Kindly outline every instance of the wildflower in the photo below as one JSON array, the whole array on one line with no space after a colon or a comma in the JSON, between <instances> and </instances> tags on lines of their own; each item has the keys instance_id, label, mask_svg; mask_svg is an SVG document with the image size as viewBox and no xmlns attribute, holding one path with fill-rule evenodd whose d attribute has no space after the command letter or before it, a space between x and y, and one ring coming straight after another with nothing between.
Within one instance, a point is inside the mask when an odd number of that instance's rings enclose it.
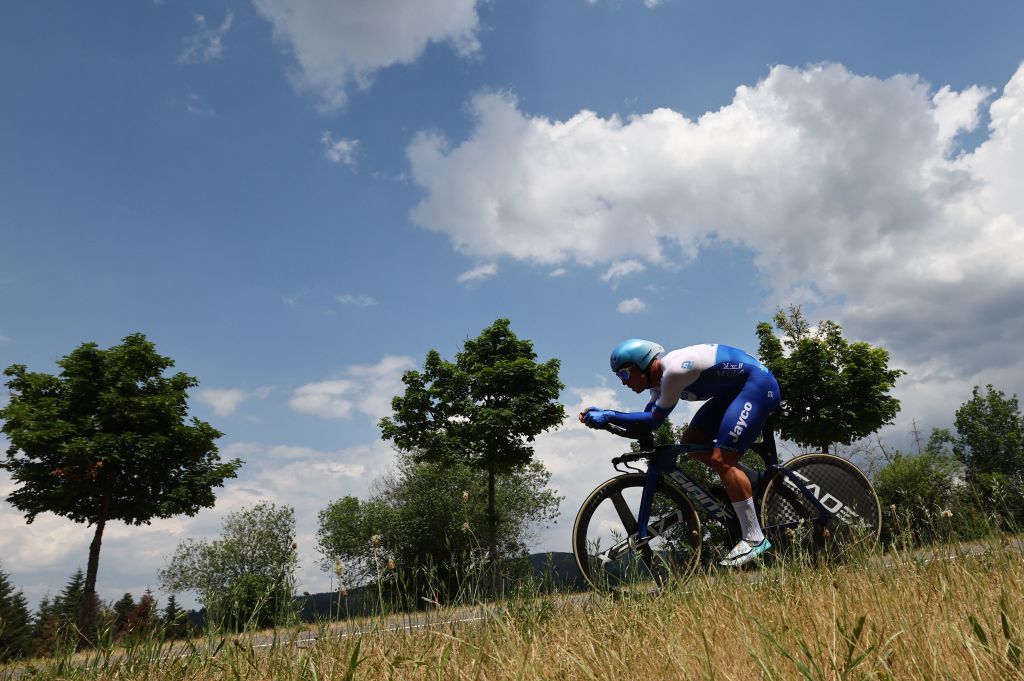
<instances>
[{"instance_id":1,"label":"wildflower","mask_svg":"<svg viewBox=\"0 0 1024 681\"><path fill-rule=\"evenodd\" d=\"M464 531L468 531L470 530L470 526L468 522L464 522L462 526L462 528Z\"/></svg>"},{"instance_id":2,"label":"wildflower","mask_svg":"<svg viewBox=\"0 0 1024 681\"><path fill-rule=\"evenodd\" d=\"M953 515L952 511L948 509L946 509L942 511L940 515L945 518L951 518Z\"/></svg>"},{"instance_id":3,"label":"wildflower","mask_svg":"<svg viewBox=\"0 0 1024 681\"><path fill-rule=\"evenodd\" d=\"M462 493L462 499L463 503L467 503L469 499L469 492L464 490Z\"/></svg>"},{"instance_id":4,"label":"wildflower","mask_svg":"<svg viewBox=\"0 0 1024 681\"><path fill-rule=\"evenodd\" d=\"M340 578L345 572L345 567L342 561L338 560L334 565L336 575Z\"/></svg>"},{"instance_id":5,"label":"wildflower","mask_svg":"<svg viewBox=\"0 0 1024 681\"><path fill-rule=\"evenodd\" d=\"M387 569L390 571L394 571L396 567L396 565L394 559L389 558L387 562Z\"/></svg>"},{"instance_id":6,"label":"wildflower","mask_svg":"<svg viewBox=\"0 0 1024 681\"><path fill-rule=\"evenodd\" d=\"M381 536L378 534L374 534L371 538L371 545L375 547L379 546L381 543Z\"/></svg>"}]
</instances>

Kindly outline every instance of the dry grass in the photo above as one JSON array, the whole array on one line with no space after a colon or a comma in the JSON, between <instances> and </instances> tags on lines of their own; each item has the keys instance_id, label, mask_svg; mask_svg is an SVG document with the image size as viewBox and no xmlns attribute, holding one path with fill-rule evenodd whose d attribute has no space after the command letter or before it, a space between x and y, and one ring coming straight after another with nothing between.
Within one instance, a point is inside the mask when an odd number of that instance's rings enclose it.
<instances>
[{"instance_id":1,"label":"dry grass","mask_svg":"<svg viewBox=\"0 0 1024 681\"><path fill-rule=\"evenodd\" d=\"M376 631L340 639L327 636L317 645L300 649L288 644L257 650L244 643L228 643L215 655L199 651L150 663L151 651L137 651L83 668L69 664L38 670L34 678L227 680L248 679L307 679L318 681L350 679L723 679L1024 679L1021 660L1024 566L1020 553L995 540L981 553L925 562L888 555L889 567L874 559L836 568L812 569L783 565L751 573L698 576L681 588L657 596L566 598L535 597L511 600L501 614L479 624L437 625L409 631Z\"/></svg>"}]
</instances>

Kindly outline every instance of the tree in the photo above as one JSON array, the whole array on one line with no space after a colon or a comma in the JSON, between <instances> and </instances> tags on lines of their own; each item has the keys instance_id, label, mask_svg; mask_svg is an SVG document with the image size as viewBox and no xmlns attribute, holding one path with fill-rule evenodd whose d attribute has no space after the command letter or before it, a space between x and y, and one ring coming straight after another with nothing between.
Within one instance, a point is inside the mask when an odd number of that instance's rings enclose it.
<instances>
[{"instance_id":1,"label":"tree","mask_svg":"<svg viewBox=\"0 0 1024 681\"><path fill-rule=\"evenodd\" d=\"M906 455L896 452L891 461L874 475L874 486L883 510L895 509L896 516L885 524L885 531L891 534L896 527L908 530L913 538L921 540L937 527L935 520L944 512L951 512L956 496L954 480L958 467L955 460L942 447L945 431L937 430L933 434L925 451L916 455Z\"/></svg>"},{"instance_id":2,"label":"tree","mask_svg":"<svg viewBox=\"0 0 1024 681\"><path fill-rule=\"evenodd\" d=\"M533 459L532 443L537 435L561 423L565 416L564 407L556 401L563 386L558 377L559 360L552 359L542 364L537 362L531 341L517 339L507 319L498 319L476 338L467 340L453 362L444 361L436 350L428 351L423 371L407 371L403 377L406 394L393 398L393 417L381 419L380 425L384 439L393 441L400 450L408 453L417 461L442 463L461 462L487 472L487 541L489 561L492 567L492 586L496 592L499 581L498 558L498 534L499 516L496 505L496 483L500 474L520 469Z\"/></svg>"},{"instance_id":3,"label":"tree","mask_svg":"<svg viewBox=\"0 0 1024 681\"><path fill-rule=\"evenodd\" d=\"M139 637L144 637L150 633L157 623L156 602L151 591L147 589L129 616L129 622L128 631L132 636Z\"/></svg>"},{"instance_id":4,"label":"tree","mask_svg":"<svg viewBox=\"0 0 1024 681\"><path fill-rule=\"evenodd\" d=\"M131 617L136 608L136 603L131 593L125 593L122 598L115 602L112 608L114 616L114 632L115 636L120 638L129 632L131 624Z\"/></svg>"},{"instance_id":5,"label":"tree","mask_svg":"<svg viewBox=\"0 0 1024 681\"><path fill-rule=\"evenodd\" d=\"M161 623L167 638L171 639L184 638L188 633L188 613L180 608L177 603L175 595L172 593L168 598L167 603L161 617Z\"/></svg>"},{"instance_id":6,"label":"tree","mask_svg":"<svg viewBox=\"0 0 1024 681\"><path fill-rule=\"evenodd\" d=\"M239 629L249 626L260 627L280 623L290 615L295 584L296 553L294 508L288 506L278 507L272 503L262 502L253 507L228 514L224 521L221 538L211 542L190 540L179 544L167 567L160 571L159 576L163 589L169 592L195 591L208 611L208 621L221 622L226 626Z\"/></svg>"},{"instance_id":7,"label":"tree","mask_svg":"<svg viewBox=\"0 0 1024 681\"><path fill-rule=\"evenodd\" d=\"M788 312L778 311L774 319L774 327L785 334L782 340L775 335L771 324L764 322L757 325L760 359L774 374L780 385L783 401L776 421L781 438L828 452L834 444L848 445L892 422L900 408L900 402L889 394L903 370L888 368L889 356L886 350L861 341L849 342L843 337L841 326L827 319L813 331L798 306L791 306Z\"/></svg>"},{"instance_id":8,"label":"tree","mask_svg":"<svg viewBox=\"0 0 1024 681\"><path fill-rule=\"evenodd\" d=\"M5 370L11 397L8 405L0 409L2 431L10 441L6 459L1 464L21 486L9 494L8 501L25 514L30 524L38 514L49 511L95 528L85 578L83 624L88 625L94 603L100 550L105 524L115 519L134 526L181 514L193 515L201 508L215 504L213 489L235 475L240 460L221 463L214 442L221 434L205 422L193 418L186 424L188 390L198 385L197 379L180 372L165 378L164 371L175 365L171 359L160 355L142 333L126 336L121 344L105 350L86 342L56 363L62 369L58 376L28 371L24 365L12 365Z\"/></svg>"},{"instance_id":9,"label":"tree","mask_svg":"<svg viewBox=\"0 0 1024 681\"><path fill-rule=\"evenodd\" d=\"M393 564L411 602L418 600L421 586L429 590L433 596L446 600L454 598L465 585L481 555L479 539L487 529L487 477L480 470L461 463L416 462L412 456L401 455L396 470L376 483L377 491L365 502L349 495L332 503L319 514L318 544L325 559L325 569L330 570L341 560L349 583L374 581L392 574L386 567ZM546 486L551 476L540 462L535 461L522 468L498 474L496 481L496 507L500 510L497 532L498 553L503 560L526 556L535 526L555 520L561 498Z\"/></svg>"},{"instance_id":10,"label":"tree","mask_svg":"<svg viewBox=\"0 0 1024 681\"><path fill-rule=\"evenodd\" d=\"M957 410L954 421L957 435L951 439L955 456L964 465L968 480L973 481L983 474L999 474L1005 476L1020 476L1024 471L1024 416L1021 412L1017 396L1008 397L991 385L987 385L984 394L977 385L972 389L972 397Z\"/></svg>"},{"instance_id":11,"label":"tree","mask_svg":"<svg viewBox=\"0 0 1024 681\"><path fill-rule=\"evenodd\" d=\"M32 654L36 656L48 656L56 648L61 627L61 621L57 609L56 603L50 600L47 594L40 602L33 623L33 641Z\"/></svg>"},{"instance_id":12,"label":"tree","mask_svg":"<svg viewBox=\"0 0 1024 681\"><path fill-rule=\"evenodd\" d=\"M32 647L32 636L31 617L22 591L15 591L6 573L0 570L0 663L28 655Z\"/></svg>"}]
</instances>

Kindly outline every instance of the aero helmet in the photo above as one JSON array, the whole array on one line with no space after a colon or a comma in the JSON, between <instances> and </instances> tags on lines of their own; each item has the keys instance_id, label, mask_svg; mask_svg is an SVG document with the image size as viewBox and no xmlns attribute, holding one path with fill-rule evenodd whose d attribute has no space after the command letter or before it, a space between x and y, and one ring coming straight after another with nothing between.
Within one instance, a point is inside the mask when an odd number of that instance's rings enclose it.
<instances>
[{"instance_id":1,"label":"aero helmet","mask_svg":"<svg viewBox=\"0 0 1024 681\"><path fill-rule=\"evenodd\" d=\"M616 372L628 365L635 365L645 372L653 360L666 351L661 345L650 341L639 339L628 339L619 344L612 352L610 358L611 371Z\"/></svg>"}]
</instances>

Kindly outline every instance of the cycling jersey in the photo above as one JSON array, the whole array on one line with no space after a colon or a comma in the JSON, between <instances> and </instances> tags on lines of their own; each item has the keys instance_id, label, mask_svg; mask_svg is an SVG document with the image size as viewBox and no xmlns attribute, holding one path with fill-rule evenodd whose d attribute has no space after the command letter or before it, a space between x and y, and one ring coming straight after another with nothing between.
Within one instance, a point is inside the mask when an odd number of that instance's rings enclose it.
<instances>
[{"instance_id":1,"label":"cycling jersey","mask_svg":"<svg viewBox=\"0 0 1024 681\"><path fill-rule=\"evenodd\" d=\"M615 413L608 420L625 427L642 425L654 429L660 426L681 398L688 401L707 401L692 418L690 426L710 437L715 436L714 446L740 452L746 451L756 438L769 414L778 407L781 397L777 380L759 361L738 348L715 344L701 344L674 350L661 356L662 377L660 387L651 389L651 399L644 413Z\"/></svg>"}]
</instances>

